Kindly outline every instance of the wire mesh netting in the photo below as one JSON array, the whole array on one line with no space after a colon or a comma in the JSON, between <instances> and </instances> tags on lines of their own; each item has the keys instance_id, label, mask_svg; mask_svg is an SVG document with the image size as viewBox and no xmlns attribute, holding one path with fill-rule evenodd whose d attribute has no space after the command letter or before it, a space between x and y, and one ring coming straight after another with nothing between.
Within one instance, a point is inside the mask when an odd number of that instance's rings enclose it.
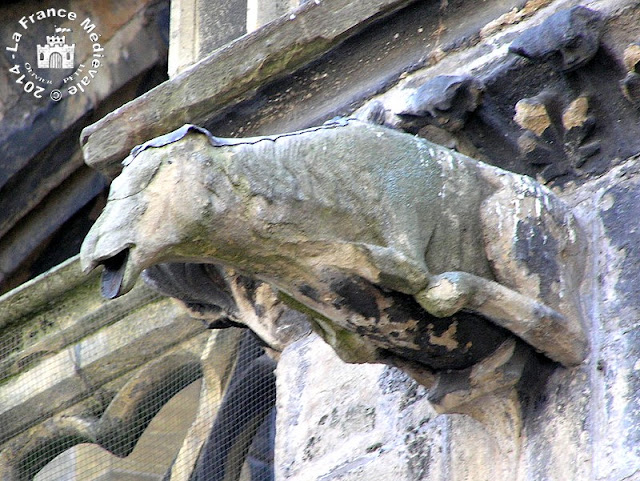
<instances>
[{"instance_id":1,"label":"wire mesh netting","mask_svg":"<svg viewBox=\"0 0 640 481\"><path fill-rule=\"evenodd\" d=\"M230 346L226 355L235 359L235 366L222 399L214 406L209 405L199 412L199 402L207 381L199 379L181 390L164 404L148 425L143 418L138 421L145 429L130 455L122 458L95 444L85 443L74 445L49 462L35 477L35 481L64 480L121 480L182 479L191 481L222 480L269 481L273 479L273 446L275 434L275 395L274 362L268 358L253 336L245 335L239 347ZM198 452L193 466L193 456L179 456L190 433L209 431ZM167 382L182 386L185 377L178 376ZM163 396L158 394L150 403L163 403ZM129 427L133 433L141 427L133 425ZM190 375L198 376L197 368ZM72 444L74 440L69 438L68 443Z\"/></svg>"},{"instance_id":2,"label":"wire mesh netting","mask_svg":"<svg viewBox=\"0 0 640 481\"><path fill-rule=\"evenodd\" d=\"M224 396L216 408L207 407L205 412L201 412L201 419L197 419L198 405L203 386L201 379L184 388L163 406L147 427L129 456L121 458L94 444L83 443L70 448L48 463L35 477L35 481L61 480L136 479L187 479L191 481L224 480L269 481L273 479L273 446L275 434L275 380L273 376L273 363L252 336L245 336L238 349L231 348L227 354L236 358L235 367ZM197 431L208 430L208 435L201 447L195 466L189 464L190 457L179 457L179 452L190 430ZM179 384L183 381L176 378L174 382ZM194 420L204 426L194 425Z\"/></svg>"},{"instance_id":3,"label":"wire mesh netting","mask_svg":"<svg viewBox=\"0 0 640 481\"><path fill-rule=\"evenodd\" d=\"M202 481L222 479L238 479L245 464L248 472L243 478L255 481L267 481L273 479L273 447L275 431L275 377L274 373L275 363L264 351L255 337L249 334L244 336L238 349L236 365L208 436L197 462L192 481Z\"/></svg>"},{"instance_id":4,"label":"wire mesh netting","mask_svg":"<svg viewBox=\"0 0 640 481\"><path fill-rule=\"evenodd\" d=\"M137 303L115 301L89 309L85 306L60 303L31 315L25 325L5 326L0 333L0 478L4 480L134 480L193 481L216 480L268 481L273 479L273 448L275 433L275 362L266 353L261 342L247 329L232 328L217 330L204 329L200 321L190 318L170 301L145 288L132 293ZM95 285L89 284L84 289L95 291Z\"/></svg>"}]
</instances>

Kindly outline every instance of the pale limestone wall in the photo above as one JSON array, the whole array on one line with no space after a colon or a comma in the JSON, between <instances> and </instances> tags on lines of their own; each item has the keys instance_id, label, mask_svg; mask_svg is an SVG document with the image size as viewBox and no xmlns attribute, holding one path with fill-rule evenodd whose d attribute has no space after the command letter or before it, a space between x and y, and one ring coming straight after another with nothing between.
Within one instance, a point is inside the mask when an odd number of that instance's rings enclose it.
<instances>
[{"instance_id":1,"label":"pale limestone wall","mask_svg":"<svg viewBox=\"0 0 640 481\"><path fill-rule=\"evenodd\" d=\"M208 55L216 49L257 28L285 14L299 4L298 0L176 0L171 3L171 40L169 52L169 76L173 77L182 71Z\"/></svg>"},{"instance_id":2,"label":"pale limestone wall","mask_svg":"<svg viewBox=\"0 0 640 481\"><path fill-rule=\"evenodd\" d=\"M289 347L284 353L278 366L278 431L275 462L277 479L302 481L311 479L318 480L440 480L513 481L519 453L517 414L517 402L509 397L497 396L483 399L473 417L461 414L438 415L427 400L427 390L397 369L378 365L353 365L342 362L320 338L313 336Z\"/></svg>"},{"instance_id":3,"label":"pale limestone wall","mask_svg":"<svg viewBox=\"0 0 640 481\"><path fill-rule=\"evenodd\" d=\"M580 294L590 339L590 354L580 366L568 369L542 361L534 366L517 389L478 399L458 413L437 414L431 410L423 388L395 368L345 364L317 337L288 346L278 366L278 430L276 457L277 480L357 481L394 479L440 481L640 481L640 367L638 345L640 303L637 214L640 210L640 162L637 155L621 158L612 155L600 162L612 166L589 180L582 179L554 186L554 191L572 206L586 232L589 250ZM415 75L427 79L446 74L477 74L483 63L506 62L500 43L508 44L524 26L508 26L514 17L503 16L502 31L467 50L461 49ZM608 49L621 53L627 45L624 39L637 39L637 33L629 34L639 5L635 2L551 2L548 12L586 3L615 19L607 31ZM389 112L400 111L408 93L396 87L366 103L359 112L368 115L382 105L389 121ZM461 135L423 130L471 155L480 155ZM618 81L601 78L601 89L619 89ZM421 84L409 75L404 82L410 90ZM499 21L482 31L495 33ZM598 89L594 84L587 94L597 96ZM598 117L600 127L609 121ZM638 60L630 61L632 73ZM535 93L545 86L531 87Z\"/></svg>"}]
</instances>

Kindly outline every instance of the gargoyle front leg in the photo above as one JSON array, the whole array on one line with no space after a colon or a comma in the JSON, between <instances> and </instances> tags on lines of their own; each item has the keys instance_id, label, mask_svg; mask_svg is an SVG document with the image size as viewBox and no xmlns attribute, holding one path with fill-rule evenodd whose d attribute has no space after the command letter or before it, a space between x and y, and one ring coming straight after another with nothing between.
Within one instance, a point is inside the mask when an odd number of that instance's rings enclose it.
<instances>
[{"instance_id":1,"label":"gargoyle front leg","mask_svg":"<svg viewBox=\"0 0 640 481\"><path fill-rule=\"evenodd\" d=\"M500 326L510 331L544 353L550 358L565 365L577 365L584 359L585 347L580 337L571 331L571 325L563 315L543 304L508 288L496 282L465 272L446 272L432 277L427 287L414 296L418 303L431 314L438 317L450 316L461 310L476 312L485 316Z\"/></svg>"}]
</instances>

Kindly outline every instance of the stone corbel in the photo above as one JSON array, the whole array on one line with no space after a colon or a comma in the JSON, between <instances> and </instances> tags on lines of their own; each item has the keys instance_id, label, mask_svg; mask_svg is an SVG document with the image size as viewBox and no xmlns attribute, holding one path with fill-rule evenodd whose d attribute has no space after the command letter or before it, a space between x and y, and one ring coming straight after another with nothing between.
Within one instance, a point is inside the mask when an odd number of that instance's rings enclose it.
<instances>
[{"instance_id":1,"label":"stone corbel","mask_svg":"<svg viewBox=\"0 0 640 481\"><path fill-rule=\"evenodd\" d=\"M431 321L422 345L422 359L408 351L405 357L385 352L394 348L393 343L379 339L372 342L362 331L358 334L339 327L287 296L280 294L266 283L241 276L226 268L210 264L183 263L155 264L143 272L144 281L159 292L178 300L194 318L201 319L210 329L225 329L231 326L248 327L264 342L271 356L277 358L284 348L308 335L312 329L328 343L343 361L353 363L373 362L386 364L402 369L423 385L429 387L429 400L438 412L459 412L477 398L514 386L518 383L529 358L530 349L523 343L494 328L479 316L464 314L442 319L426 318L408 305L408 299L386 294L363 283L353 284L344 291L351 289L359 295L370 297L381 311L394 309L397 323L404 316L422 317L424 322ZM343 304L349 301L345 296L335 296L330 302ZM500 346L491 354L492 346ZM209 370L205 364L205 380Z\"/></svg>"}]
</instances>

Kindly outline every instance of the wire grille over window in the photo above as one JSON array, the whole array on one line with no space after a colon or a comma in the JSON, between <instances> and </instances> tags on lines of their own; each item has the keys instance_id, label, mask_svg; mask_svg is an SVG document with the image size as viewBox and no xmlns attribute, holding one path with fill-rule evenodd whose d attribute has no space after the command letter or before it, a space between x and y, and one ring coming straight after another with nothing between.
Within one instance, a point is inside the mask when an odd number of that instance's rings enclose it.
<instances>
[{"instance_id":1,"label":"wire grille over window","mask_svg":"<svg viewBox=\"0 0 640 481\"><path fill-rule=\"evenodd\" d=\"M86 443L76 444L79 440L72 437L58 439L53 449L59 450L61 445L70 446L40 470L34 479L38 481L117 479L138 480L164 480L185 479L190 481L225 480L269 481L273 479L273 447L275 432L275 394L274 361L267 357L260 345L247 330L239 346L229 346L226 353L220 353L235 359L235 364L223 397L213 411L208 408L200 419L196 419L200 395L206 388L206 381L199 379L182 389L167 402L163 393L151 396L141 410L158 413L150 420L141 417L130 429L130 438L135 438L137 431L144 430L130 454L121 458L97 444ZM204 431L209 432L198 453L179 457L179 452L190 431ZM199 367L190 366L190 372L179 373L165 383L164 389L172 390L165 384L184 385L186 379L201 376ZM132 439L117 439L101 439L104 445L114 445L113 452L127 452ZM38 459L27 458L25 462L36 466L42 462ZM39 455L45 459L50 456L46 451ZM196 466L188 465L195 455Z\"/></svg>"},{"instance_id":2,"label":"wire grille over window","mask_svg":"<svg viewBox=\"0 0 640 481\"><path fill-rule=\"evenodd\" d=\"M200 481L209 480L272 481L275 413L275 364L251 330L234 327L211 331L171 300L141 285L122 298L110 302L99 298L98 279L81 277L74 264L0 299L0 372L0 478L4 481L117 480ZM22 307L40 295L44 301L35 309ZM66 276L63 289L54 284L59 275Z\"/></svg>"}]
</instances>

